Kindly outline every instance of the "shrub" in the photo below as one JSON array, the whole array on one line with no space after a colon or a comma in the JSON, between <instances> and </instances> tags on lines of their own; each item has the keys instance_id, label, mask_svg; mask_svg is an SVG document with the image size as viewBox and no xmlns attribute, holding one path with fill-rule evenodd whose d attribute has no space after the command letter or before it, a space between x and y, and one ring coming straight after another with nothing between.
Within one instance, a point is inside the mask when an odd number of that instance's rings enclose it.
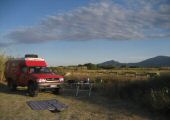
<instances>
[{"instance_id":1,"label":"shrub","mask_svg":"<svg viewBox=\"0 0 170 120\"><path fill-rule=\"evenodd\" d=\"M155 110L168 111L170 111L170 75L166 74L165 74L163 75L162 75L159 77L152 79L149 84L150 91L150 95L148 97L149 103L151 108Z\"/></svg>"},{"instance_id":2,"label":"shrub","mask_svg":"<svg viewBox=\"0 0 170 120\"><path fill-rule=\"evenodd\" d=\"M142 80L138 81L132 80L126 81L128 80L123 81L117 80L107 82L109 83L104 83L103 86L104 86L101 90L105 96L112 98L119 98L124 99L131 100L142 105L144 105L152 110L159 111L170 111L170 75L168 74L164 75L157 77L150 80Z\"/></svg>"}]
</instances>

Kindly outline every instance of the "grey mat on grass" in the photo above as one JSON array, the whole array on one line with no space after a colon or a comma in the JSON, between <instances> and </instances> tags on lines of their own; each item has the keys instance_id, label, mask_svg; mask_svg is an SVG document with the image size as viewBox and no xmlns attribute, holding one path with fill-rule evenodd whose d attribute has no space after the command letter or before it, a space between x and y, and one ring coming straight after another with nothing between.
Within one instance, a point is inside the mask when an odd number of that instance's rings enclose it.
<instances>
[{"instance_id":1,"label":"grey mat on grass","mask_svg":"<svg viewBox=\"0 0 170 120\"><path fill-rule=\"evenodd\" d=\"M58 111L62 111L66 109L67 107L68 109L68 106L54 99L50 100L46 100L32 101L27 101L28 106L33 110L49 110L53 112Z\"/></svg>"}]
</instances>

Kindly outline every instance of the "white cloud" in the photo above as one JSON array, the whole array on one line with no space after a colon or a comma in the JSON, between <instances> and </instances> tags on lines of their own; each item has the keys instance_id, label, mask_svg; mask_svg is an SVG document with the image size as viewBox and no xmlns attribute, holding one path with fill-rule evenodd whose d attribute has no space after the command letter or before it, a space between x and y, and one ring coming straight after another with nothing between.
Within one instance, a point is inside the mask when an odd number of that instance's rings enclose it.
<instances>
[{"instance_id":1,"label":"white cloud","mask_svg":"<svg viewBox=\"0 0 170 120\"><path fill-rule=\"evenodd\" d=\"M120 4L116 2L106 1L101 1L98 3L91 3L89 6L81 7L67 13L62 14L54 16L50 16L43 20L42 20L40 24L33 26L14 30L10 32L6 35L7 38L12 40L18 43L37 43L50 41L55 40L82 40L80 41L87 40L101 39L114 40L127 40L150 39L156 39L160 38L165 39L170 39L170 3L166 0L162 0L165 2L160 2L160 0L148 0L150 1L142 0L130 0L130 2L125 2L124 4Z\"/></svg>"}]
</instances>

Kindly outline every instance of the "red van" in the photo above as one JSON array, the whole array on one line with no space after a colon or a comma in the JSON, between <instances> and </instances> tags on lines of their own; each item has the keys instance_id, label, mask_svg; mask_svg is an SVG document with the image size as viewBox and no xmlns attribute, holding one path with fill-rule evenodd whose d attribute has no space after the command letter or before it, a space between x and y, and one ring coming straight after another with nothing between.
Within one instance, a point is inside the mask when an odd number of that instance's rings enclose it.
<instances>
[{"instance_id":1,"label":"red van","mask_svg":"<svg viewBox=\"0 0 170 120\"><path fill-rule=\"evenodd\" d=\"M25 55L25 58L11 59L6 62L5 75L8 85L11 90L16 90L17 86L27 86L28 88L28 92L30 96L35 96L37 95L39 90L44 89L48 89L53 91L57 93L59 92L60 86L64 81L64 77L59 75L57 75L50 71L45 60L41 58L37 58L39 57L36 55Z\"/></svg>"}]
</instances>

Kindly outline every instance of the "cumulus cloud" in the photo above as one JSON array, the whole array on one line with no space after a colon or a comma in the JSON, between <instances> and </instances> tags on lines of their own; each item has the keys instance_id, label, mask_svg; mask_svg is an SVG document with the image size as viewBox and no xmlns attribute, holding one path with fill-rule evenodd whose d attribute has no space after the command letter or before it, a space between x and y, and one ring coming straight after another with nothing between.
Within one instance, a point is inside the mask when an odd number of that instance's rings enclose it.
<instances>
[{"instance_id":1,"label":"cumulus cloud","mask_svg":"<svg viewBox=\"0 0 170 120\"><path fill-rule=\"evenodd\" d=\"M119 3L121 2L106 0L108 1L101 1L97 3L92 3L87 6L78 8L69 12L53 16L50 16L41 21L40 24L33 26L23 28L14 30L10 32L6 35L7 38L17 43L37 43L50 41L55 40L82 40L80 41L89 40L101 39L108 40L127 40L150 39L170 39L170 2L167 0L129 0L131 1L122 0L125 2Z\"/></svg>"}]
</instances>

